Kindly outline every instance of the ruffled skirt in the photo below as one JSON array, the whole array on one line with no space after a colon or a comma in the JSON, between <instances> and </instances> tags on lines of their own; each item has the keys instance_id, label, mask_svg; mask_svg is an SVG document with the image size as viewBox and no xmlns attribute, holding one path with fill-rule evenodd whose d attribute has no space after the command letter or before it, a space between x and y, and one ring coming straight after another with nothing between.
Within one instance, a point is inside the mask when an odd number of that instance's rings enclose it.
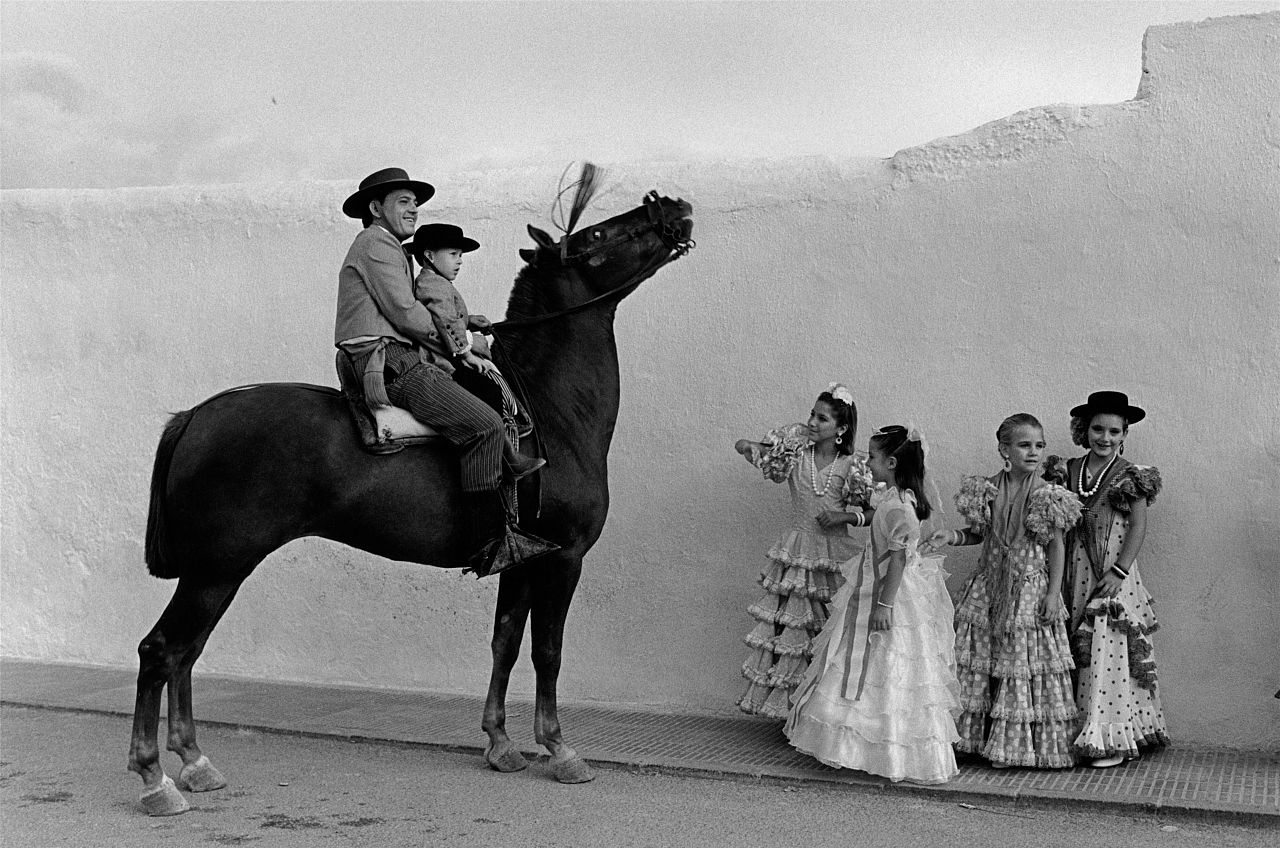
<instances>
[{"instance_id":1,"label":"ruffled skirt","mask_svg":"<svg viewBox=\"0 0 1280 848\"><path fill-rule=\"evenodd\" d=\"M749 684L737 703L744 712L782 719L788 715L791 696L806 670L813 653L813 639L827 621L829 603L843 581L839 566L854 554L857 545L842 527L830 533L800 529L789 530L769 551L769 567L758 577L765 594L747 609L757 623L743 640L753 649L741 669Z\"/></svg>"},{"instance_id":2,"label":"ruffled skirt","mask_svg":"<svg viewBox=\"0 0 1280 848\"><path fill-rule=\"evenodd\" d=\"M1043 560L1023 551L1014 554L1027 559L1008 563L1024 570L1009 616L1011 629L995 634L992 623L992 576L985 562L965 586L956 613L956 659L962 711L957 721L959 751L978 754L998 765L1043 768L1067 768L1076 764L1072 745L1077 731L1077 712L1070 674L1074 667L1065 625L1066 613L1047 626L1040 622L1037 609L1047 587L1048 576Z\"/></svg>"},{"instance_id":3,"label":"ruffled skirt","mask_svg":"<svg viewBox=\"0 0 1280 848\"><path fill-rule=\"evenodd\" d=\"M1141 749L1169 744L1158 688L1152 635L1158 628L1150 595L1143 586L1135 565L1122 585L1118 597L1110 599L1094 598L1085 604L1081 622L1071 639L1079 672L1076 690L1076 699L1084 726L1073 744L1082 757L1099 758L1119 755L1131 758L1139 757Z\"/></svg>"},{"instance_id":4,"label":"ruffled skirt","mask_svg":"<svg viewBox=\"0 0 1280 848\"><path fill-rule=\"evenodd\" d=\"M958 774L952 745L958 739L952 714L958 709L951 622L953 611L939 557L910 559L895 600L891 630L869 632L869 616L875 605L874 578L868 550L856 563L857 569L832 603L833 615L814 644L815 661L800 686L784 731L793 746L830 766L857 769L896 780L941 784Z\"/></svg>"}]
</instances>

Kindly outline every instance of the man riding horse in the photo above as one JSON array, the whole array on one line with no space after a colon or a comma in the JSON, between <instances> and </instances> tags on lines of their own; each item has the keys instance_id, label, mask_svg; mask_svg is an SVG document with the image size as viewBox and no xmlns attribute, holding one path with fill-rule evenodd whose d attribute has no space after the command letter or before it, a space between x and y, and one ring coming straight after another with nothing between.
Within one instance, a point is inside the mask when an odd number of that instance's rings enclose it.
<instances>
[{"instance_id":1,"label":"man riding horse","mask_svg":"<svg viewBox=\"0 0 1280 848\"><path fill-rule=\"evenodd\" d=\"M506 439L502 420L494 410L452 379L457 367L473 367L463 358L454 358L441 338L426 307L414 297L412 267L400 242L414 235L418 207L435 193L432 185L410 179L404 169L388 168L369 175L343 204L343 214L362 221L364 228L356 237L339 272L335 344L346 353L362 381L365 402L371 407L400 406L452 443L461 453L461 481L468 531L474 544L467 565L480 576L495 574L535 556L556 550L558 546L524 533L511 524L499 489L505 479L517 480L538 470L546 461L519 455Z\"/></svg>"}]
</instances>

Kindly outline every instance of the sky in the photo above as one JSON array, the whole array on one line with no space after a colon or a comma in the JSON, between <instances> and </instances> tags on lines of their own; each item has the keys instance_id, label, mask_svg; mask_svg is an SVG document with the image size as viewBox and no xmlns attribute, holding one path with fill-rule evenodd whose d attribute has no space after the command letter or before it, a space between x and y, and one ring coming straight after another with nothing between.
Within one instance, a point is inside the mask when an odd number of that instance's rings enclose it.
<instances>
[{"instance_id":1,"label":"sky","mask_svg":"<svg viewBox=\"0 0 1280 848\"><path fill-rule=\"evenodd\" d=\"M417 174L566 163L588 159L598 162L728 160L802 156L881 157L1027 109L1055 103L1115 103L1134 97L1140 79L1142 34L1149 25L1280 10L1280 0L1269 2L909 2L469 2L36 2L0 0L0 188L55 188L355 179L391 163Z\"/></svg>"}]
</instances>

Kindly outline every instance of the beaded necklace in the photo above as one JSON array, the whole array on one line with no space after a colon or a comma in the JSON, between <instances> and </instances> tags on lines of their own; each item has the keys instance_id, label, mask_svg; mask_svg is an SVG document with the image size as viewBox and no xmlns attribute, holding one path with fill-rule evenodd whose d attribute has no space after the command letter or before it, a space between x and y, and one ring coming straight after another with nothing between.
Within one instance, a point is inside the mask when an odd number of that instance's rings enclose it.
<instances>
[{"instance_id":1,"label":"beaded necklace","mask_svg":"<svg viewBox=\"0 0 1280 848\"><path fill-rule=\"evenodd\" d=\"M810 444L808 448L808 467L810 474L811 482L811 486L815 495L821 496L825 494L829 485L832 475L836 457L827 465L824 474L823 484L820 488L818 485L818 475L816 466L814 445Z\"/></svg>"},{"instance_id":2,"label":"beaded necklace","mask_svg":"<svg viewBox=\"0 0 1280 848\"><path fill-rule=\"evenodd\" d=\"M1112 456L1092 478L1092 487L1086 490L1084 486L1084 479L1088 461L1088 455L1082 458L1078 478L1078 492L1081 499L1093 496L1098 490L1106 473L1118 457L1119 453L1113 452Z\"/></svg>"}]
</instances>

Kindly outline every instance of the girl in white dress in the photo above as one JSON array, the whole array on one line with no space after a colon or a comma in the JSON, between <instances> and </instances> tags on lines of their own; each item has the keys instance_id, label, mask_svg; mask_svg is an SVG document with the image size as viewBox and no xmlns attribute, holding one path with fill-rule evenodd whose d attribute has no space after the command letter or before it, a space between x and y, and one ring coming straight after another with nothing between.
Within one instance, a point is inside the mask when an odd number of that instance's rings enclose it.
<instances>
[{"instance_id":1,"label":"girl in white dress","mask_svg":"<svg viewBox=\"0 0 1280 848\"><path fill-rule=\"evenodd\" d=\"M958 688L954 670L953 610L939 556L922 557L918 549L921 520L929 518L932 508L922 492L927 447L917 430L896 426L883 428L871 437L868 464L874 479L890 487L875 498L870 540L861 555L845 565L846 583L833 600L829 621L814 643L814 660L797 690L784 731L794 747L831 766L858 769L897 780L941 784L959 773L952 747L958 738L952 714L958 707Z\"/></svg>"}]
</instances>

